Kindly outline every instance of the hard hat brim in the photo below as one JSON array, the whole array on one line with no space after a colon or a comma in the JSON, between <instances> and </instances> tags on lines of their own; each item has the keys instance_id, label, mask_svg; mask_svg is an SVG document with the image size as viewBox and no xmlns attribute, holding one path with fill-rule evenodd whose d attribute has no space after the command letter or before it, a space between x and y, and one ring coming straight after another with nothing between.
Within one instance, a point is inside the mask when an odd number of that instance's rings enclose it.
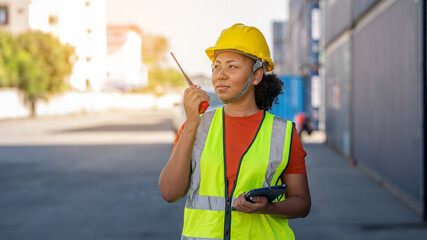
<instances>
[{"instance_id":1,"label":"hard hat brim","mask_svg":"<svg viewBox=\"0 0 427 240\"><path fill-rule=\"evenodd\" d=\"M215 54L216 51L224 51L229 50L235 52L241 52L245 54L243 55L250 55L260 59L263 62L267 62L266 71L270 71L274 69L274 64L272 60L268 57L265 57L261 55L263 54L257 54L261 56L261 58L250 53L254 51L251 51L242 46L234 45L218 45L207 48L205 51L208 56L212 62L212 64L215 60L216 55Z\"/></svg>"}]
</instances>

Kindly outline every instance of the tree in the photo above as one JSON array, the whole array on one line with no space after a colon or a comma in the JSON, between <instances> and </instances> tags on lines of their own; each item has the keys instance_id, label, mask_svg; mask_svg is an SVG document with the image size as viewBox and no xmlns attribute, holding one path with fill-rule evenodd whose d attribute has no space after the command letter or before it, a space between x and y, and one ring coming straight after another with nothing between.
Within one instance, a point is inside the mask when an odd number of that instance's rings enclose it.
<instances>
[{"instance_id":1,"label":"tree","mask_svg":"<svg viewBox=\"0 0 427 240\"><path fill-rule=\"evenodd\" d=\"M51 94L56 93L60 93L67 89L68 85L65 80L72 72L74 62L72 60L75 53L75 48L68 44L62 44L59 39L50 34L39 31L30 31L18 36L17 40L18 44L30 54L34 60L39 61L49 76L49 80L46 87L45 92Z\"/></svg>"},{"instance_id":2,"label":"tree","mask_svg":"<svg viewBox=\"0 0 427 240\"><path fill-rule=\"evenodd\" d=\"M36 103L39 98L43 97L52 92L47 91L50 80L51 79L45 66L41 60L33 57L32 55L25 51L19 51L16 56L18 64L19 86L20 89L25 92L26 96L29 101L31 105L31 115L35 117L36 109Z\"/></svg>"},{"instance_id":3,"label":"tree","mask_svg":"<svg viewBox=\"0 0 427 240\"><path fill-rule=\"evenodd\" d=\"M181 88L187 86L186 80L184 78L181 72L177 70L171 68L163 69L157 68L153 68L155 69L150 70L148 77L149 81L148 86L150 87L154 87L159 86L165 88Z\"/></svg>"},{"instance_id":4,"label":"tree","mask_svg":"<svg viewBox=\"0 0 427 240\"><path fill-rule=\"evenodd\" d=\"M143 40L141 49L143 62L148 65L149 69L148 78L148 85L139 91L145 91L154 92L157 94L164 94L164 89L173 88L181 88L187 86L184 78L181 72L172 68L166 66L166 57L170 55L168 55L169 46L168 41L165 37L161 36L147 34L143 36Z\"/></svg>"},{"instance_id":5,"label":"tree","mask_svg":"<svg viewBox=\"0 0 427 240\"><path fill-rule=\"evenodd\" d=\"M31 103L32 116L35 116L35 104L38 99L52 94L65 92L64 91L70 88L65 79L72 73L73 65L73 59L75 48L67 44L62 44L59 39L50 34L39 31L30 31L17 36L18 47L26 51L17 55L18 63L19 84L19 88L26 93L28 99Z\"/></svg>"},{"instance_id":6,"label":"tree","mask_svg":"<svg viewBox=\"0 0 427 240\"><path fill-rule=\"evenodd\" d=\"M10 34L1 30L0 31L0 87L17 87L19 84L19 77L17 69L18 65L16 55L23 50L19 49L16 43L16 39Z\"/></svg>"},{"instance_id":7,"label":"tree","mask_svg":"<svg viewBox=\"0 0 427 240\"><path fill-rule=\"evenodd\" d=\"M67 44L63 44L55 37L50 34L39 31L30 31L20 35L16 38L10 34L0 30L0 87L17 87L24 92L31 105L31 113L33 117L36 111L35 106L38 99L53 94L62 92L69 88L65 80L72 72L73 65L74 47Z\"/></svg>"},{"instance_id":8,"label":"tree","mask_svg":"<svg viewBox=\"0 0 427 240\"><path fill-rule=\"evenodd\" d=\"M141 49L142 59L144 63L150 66L155 68L160 67L161 64L166 60L166 56L165 55L167 51L169 48L168 44L168 40L164 37L155 35L146 34L144 35L143 36L143 40Z\"/></svg>"}]
</instances>

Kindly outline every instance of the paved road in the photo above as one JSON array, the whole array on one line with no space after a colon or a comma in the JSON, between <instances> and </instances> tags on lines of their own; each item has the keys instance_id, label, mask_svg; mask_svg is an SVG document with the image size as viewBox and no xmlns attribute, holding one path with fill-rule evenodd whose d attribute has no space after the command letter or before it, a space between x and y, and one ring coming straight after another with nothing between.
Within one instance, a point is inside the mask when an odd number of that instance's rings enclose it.
<instances>
[{"instance_id":1,"label":"paved road","mask_svg":"<svg viewBox=\"0 0 427 240\"><path fill-rule=\"evenodd\" d=\"M172 131L170 116L163 112L138 112L136 113L114 113L84 116L77 116L42 118L34 120L22 120L0 121L0 239L44 239L118 239L122 240L133 239L177 239L180 234L182 223L183 199L174 204L167 204L161 197L157 182L158 176L170 153L174 135Z\"/></svg>"},{"instance_id":2,"label":"paved road","mask_svg":"<svg viewBox=\"0 0 427 240\"><path fill-rule=\"evenodd\" d=\"M122 240L139 239L178 239L181 231L184 200L169 204L162 200L157 186L158 176L170 153L174 136L169 114L164 112L137 112L65 117L45 118L29 120L0 121L0 239L14 240L19 239L44 240L55 239L118 239ZM399 200L366 175L357 167L350 167L345 160L324 144L306 143L304 147L308 154L306 160L313 205L308 218L291 220L290 224L299 240L343 240L370 239L374 240L409 239L427 239L427 223L423 223L420 217Z\"/></svg>"}]
</instances>

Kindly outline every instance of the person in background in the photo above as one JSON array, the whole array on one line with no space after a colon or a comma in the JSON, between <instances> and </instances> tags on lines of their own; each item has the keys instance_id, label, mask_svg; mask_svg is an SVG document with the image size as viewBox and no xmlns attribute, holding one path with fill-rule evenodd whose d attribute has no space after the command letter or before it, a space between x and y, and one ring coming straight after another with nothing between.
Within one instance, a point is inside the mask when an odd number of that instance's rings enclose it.
<instances>
[{"instance_id":1,"label":"person in background","mask_svg":"<svg viewBox=\"0 0 427 240\"><path fill-rule=\"evenodd\" d=\"M288 223L288 219L304 217L308 215L311 205L305 162L306 155L293 123L268 113L281 91L283 84L275 74L269 73L274 67L266 41L263 35L257 28L240 24L236 24L223 30L214 46L205 50L212 63L212 83L216 93L225 105L221 108L200 115L198 109L201 102L210 100L205 92L195 85L185 90L183 102L186 114L186 121L177 134L173 151L159 178L159 185L163 198L169 202L175 202L188 194L185 206L184 221L181 239L296 239ZM264 196L257 196L248 201L243 196L251 189L287 183L287 190L283 197L270 202Z\"/></svg>"},{"instance_id":2,"label":"person in background","mask_svg":"<svg viewBox=\"0 0 427 240\"><path fill-rule=\"evenodd\" d=\"M301 112L297 114L296 113L294 120L298 134L301 136L302 132L305 131L306 131L308 135L311 135L312 131L312 129L310 119L305 113Z\"/></svg>"}]
</instances>

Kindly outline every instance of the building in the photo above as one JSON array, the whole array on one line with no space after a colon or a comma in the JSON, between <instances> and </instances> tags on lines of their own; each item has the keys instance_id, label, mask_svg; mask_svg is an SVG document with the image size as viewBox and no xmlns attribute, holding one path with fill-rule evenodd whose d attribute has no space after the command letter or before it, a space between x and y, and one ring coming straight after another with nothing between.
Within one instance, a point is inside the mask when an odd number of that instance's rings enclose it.
<instances>
[{"instance_id":1,"label":"building","mask_svg":"<svg viewBox=\"0 0 427 240\"><path fill-rule=\"evenodd\" d=\"M107 84L111 87L117 88L124 91L137 88L140 88L148 84L148 68L142 63L141 48L143 39L141 30L137 27L132 25L124 25L120 26L107 26Z\"/></svg>"},{"instance_id":2,"label":"building","mask_svg":"<svg viewBox=\"0 0 427 240\"><path fill-rule=\"evenodd\" d=\"M106 79L106 56L107 52L106 39L106 1L100 0L75 0L71 1L65 0L0 0L0 28L12 33L16 35L31 30L39 30L51 33L59 38L61 42L70 44L75 47L78 59L75 64L72 75L70 76L69 81L72 87L79 90L92 90L99 91L103 89Z\"/></svg>"},{"instance_id":3,"label":"building","mask_svg":"<svg viewBox=\"0 0 427 240\"><path fill-rule=\"evenodd\" d=\"M30 0L0 0L0 28L13 34L18 34L29 30L29 6L31 2Z\"/></svg>"}]
</instances>

